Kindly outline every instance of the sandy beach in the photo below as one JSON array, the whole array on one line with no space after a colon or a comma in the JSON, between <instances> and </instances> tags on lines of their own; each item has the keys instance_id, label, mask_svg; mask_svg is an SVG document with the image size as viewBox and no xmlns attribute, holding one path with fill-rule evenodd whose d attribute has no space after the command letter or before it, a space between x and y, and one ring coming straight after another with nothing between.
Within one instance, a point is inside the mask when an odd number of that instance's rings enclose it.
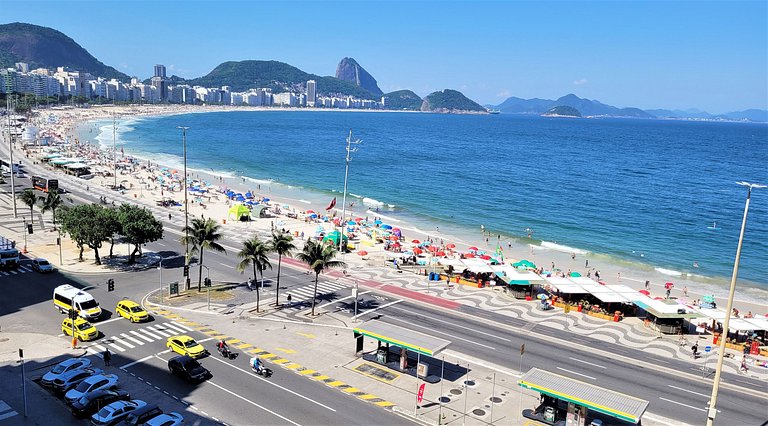
<instances>
[{"instance_id":1,"label":"sandy beach","mask_svg":"<svg viewBox=\"0 0 768 426\"><path fill-rule=\"evenodd\" d=\"M39 125L41 135L49 135L53 139L71 141L60 155L88 160L93 164L94 178L80 181L81 188L118 186L122 188L108 203L128 202L155 206L164 200L175 202L167 210L170 216L184 215L183 170L166 165L157 164L151 159L136 157L118 147L116 154L91 142L97 135L84 133L92 121L110 120L116 116L122 121L134 117L139 117L239 110L263 110L263 108L168 106L115 106L41 110L41 117L56 116L56 121ZM641 270L610 263L602 256L557 245L542 246L487 233L478 222L476 234L466 234L450 228L425 231L414 224L398 222L348 196L345 220L372 223L377 219L401 230L403 252L419 246L411 241L431 241L449 256L468 252L468 247L475 246L480 251L492 256L500 246L506 263L527 259L544 269L577 272L585 276L599 273L600 281L609 284L623 284L637 290L645 289L645 281L649 281L651 297L665 297L665 282L675 282L671 294L688 305L708 294L722 295L722 288L716 290L705 282L690 280L683 276L669 276L657 270ZM321 229L325 234L334 231L333 217L342 218L342 197L338 196L336 207L326 211L329 200L317 195L295 198L297 192L283 185L243 177L188 169L189 185L200 189L189 195L189 217L203 215L226 227L242 231L244 235L255 232L268 233L272 228L285 229L303 239L317 235ZM350 264L349 269L383 267L389 252L384 250L385 243L369 244L373 239L367 235L373 227L354 227L356 235L349 242L356 248L343 259ZM227 197L226 190L252 196L245 199L255 202L266 199L273 217L243 222L228 218L228 209L237 202ZM735 306L742 314L767 315L768 311L765 295L737 290ZM30 161L44 163L51 170L44 157L53 151L40 149L25 152ZM718 307L726 307L725 299L717 298ZM328 221L321 220L326 215L330 217ZM451 243L455 248L445 249ZM112 175L116 167L118 176Z\"/></svg>"}]
</instances>

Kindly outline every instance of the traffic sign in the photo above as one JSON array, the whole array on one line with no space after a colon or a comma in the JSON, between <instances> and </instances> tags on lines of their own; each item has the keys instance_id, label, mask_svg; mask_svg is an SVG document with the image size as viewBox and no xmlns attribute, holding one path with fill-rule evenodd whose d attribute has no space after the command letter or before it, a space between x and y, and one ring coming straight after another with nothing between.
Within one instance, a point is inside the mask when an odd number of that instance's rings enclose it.
<instances>
[{"instance_id":1,"label":"traffic sign","mask_svg":"<svg viewBox=\"0 0 768 426\"><path fill-rule=\"evenodd\" d=\"M712 350L712 347L708 345L706 347L705 345L704 351L708 353L709 352Z\"/></svg>"},{"instance_id":2,"label":"traffic sign","mask_svg":"<svg viewBox=\"0 0 768 426\"><path fill-rule=\"evenodd\" d=\"M417 403L421 403L423 399L423 396L425 388L425 384L423 382L419 387L417 398Z\"/></svg>"}]
</instances>

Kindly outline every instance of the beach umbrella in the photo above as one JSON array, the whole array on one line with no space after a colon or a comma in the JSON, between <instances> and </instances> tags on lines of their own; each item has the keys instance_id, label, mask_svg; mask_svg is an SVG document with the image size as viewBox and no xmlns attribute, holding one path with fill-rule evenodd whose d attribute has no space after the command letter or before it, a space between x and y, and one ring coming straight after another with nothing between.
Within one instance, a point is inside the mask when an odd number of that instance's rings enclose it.
<instances>
[{"instance_id":1,"label":"beach umbrella","mask_svg":"<svg viewBox=\"0 0 768 426\"><path fill-rule=\"evenodd\" d=\"M479 250L477 247L471 246L473 247L469 247L468 250L471 251L475 251L475 252Z\"/></svg>"},{"instance_id":2,"label":"beach umbrella","mask_svg":"<svg viewBox=\"0 0 768 426\"><path fill-rule=\"evenodd\" d=\"M666 284L665 282L665 289L669 290L673 288L674 286L675 285L671 282L667 282Z\"/></svg>"},{"instance_id":3,"label":"beach umbrella","mask_svg":"<svg viewBox=\"0 0 768 426\"><path fill-rule=\"evenodd\" d=\"M313 219L314 219L318 217L317 214L316 214L313 213L308 216Z\"/></svg>"},{"instance_id":4,"label":"beach umbrella","mask_svg":"<svg viewBox=\"0 0 768 426\"><path fill-rule=\"evenodd\" d=\"M392 226L387 224L383 224L381 227L384 229L392 229Z\"/></svg>"},{"instance_id":5,"label":"beach umbrella","mask_svg":"<svg viewBox=\"0 0 768 426\"><path fill-rule=\"evenodd\" d=\"M352 226L357 225L357 223L353 221L349 221L348 220L347 225Z\"/></svg>"},{"instance_id":6,"label":"beach umbrella","mask_svg":"<svg viewBox=\"0 0 768 426\"><path fill-rule=\"evenodd\" d=\"M369 255L368 254L368 252L364 250L362 250L358 252L358 255L363 256Z\"/></svg>"},{"instance_id":7,"label":"beach umbrella","mask_svg":"<svg viewBox=\"0 0 768 426\"><path fill-rule=\"evenodd\" d=\"M437 256L438 256L442 257L446 255L447 254L443 251L438 251L434 254Z\"/></svg>"},{"instance_id":8,"label":"beach umbrella","mask_svg":"<svg viewBox=\"0 0 768 426\"><path fill-rule=\"evenodd\" d=\"M315 213L315 211L313 210L306 210L306 213L308 214L312 213Z\"/></svg>"},{"instance_id":9,"label":"beach umbrella","mask_svg":"<svg viewBox=\"0 0 768 426\"><path fill-rule=\"evenodd\" d=\"M403 235L402 234L400 230L399 229L395 229L394 231L393 229L393 234L399 237Z\"/></svg>"},{"instance_id":10,"label":"beach umbrella","mask_svg":"<svg viewBox=\"0 0 768 426\"><path fill-rule=\"evenodd\" d=\"M363 221L363 218L359 217L358 217L354 219L355 222L359 222Z\"/></svg>"},{"instance_id":11,"label":"beach umbrella","mask_svg":"<svg viewBox=\"0 0 768 426\"><path fill-rule=\"evenodd\" d=\"M582 275L580 273L576 272L571 272L571 277L581 277Z\"/></svg>"},{"instance_id":12,"label":"beach umbrella","mask_svg":"<svg viewBox=\"0 0 768 426\"><path fill-rule=\"evenodd\" d=\"M425 247L432 245L433 244L429 241L426 241L422 243L421 242L420 246Z\"/></svg>"},{"instance_id":13,"label":"beach umbrella","mask_svg":"<svg viewBox=\"0 0 768 426\"><path fill-rule=\"evenodd\" d=\"M392 235L388 238L393 241L397 241L398 239L398 237L394 235Z\"/></svg>"},{"instance_id":14,"label":"beach umbrella","mask_svg":"<svg viewBox=\"0 0 768 426\"><path fill-rule=\"evenodd\" d=\"M464 257L467 258L474 258L475 256L473 254L469 253L467 254L465 254Z\"/></svg>"},{"instance_id":15,"label":"beach umbrella","mask_svg":"<svg viewBox=\"0 0 768 426\"><path fill-rule=\"evenodd\" d=\"M400 228L393 228L392 231L398 233L396 232L401 232Z\"/></svg>"},{"instance_id":16,"label":"beach umbrella","mask_svg":"<svg viewBox=\"0 0 768 426\"><path fill-rule=\"evenodd\" d=\"M419 248L414 248L413 251L414 254L418 255L423 253L423 250Z\"/></svg>"},{"instance_id":17,"label":"beach umbrella","mask_svg":"<svg viewBox=\"0 0 768 426\"><path fill-rule=\"evenodd\" d=\"M396 242L391 246L395 247L399 247L402 245L398 242Z\"/></svg>"},{"instance_id":18,"label":"beach umbrella","mask_svg":"<svg viewBox=\"0 0 768 426\"><path fill-rule=\"evenodd\" d=\"M382 223L382 221L380 220L375 220L374 223L376 225L381 225Z\"/></svg>"},{"instance_id":19,"label":"beach umbrella","mask_svg":"<svg viewBox=\"0 0 768 426\"><path fill-rule=\"evenodd\" d=\"M411 241L412 243L416 244L420 244L420 240L416 239L415 239Z\"/></svg>"},{"instance_id":20,"label":"beach umbrella","mask_svg":"<svg viewBox=\"0 0 768 426\"><path fill-rule=\"evenodd\" d=\"M650 296L650 292L647 290L643 289L638 291L641 292L639 293L646 295L646 296Z\"/></svg>"},{"instance_id":21,"label":"beach umbrella","mask_svg":"<svg viewBox=\"0 0 768 426\"><path fill-rule=\"evenodd\" d=\"M435 252L439 250L437 246L428 246L427 249L428 251Z\"/></svg>"},{"instance_id":22,"label":"beach umbrella","mask_svg":"<svg viewBox=\"0 0 768 426\"><path fill-rule=\"evenodd\" d=\"M479 256L481 259L485 260L489 260L492 258L488 255L484 255L486 254Z\"/></svg>"},{"instance_id":23,"label":"beach umbrella","mask_svg":"<svg viewBox=\"0 0 768 426\"><path fill-rule=\"evenodd\" d=\"M451 243L450 243L446 245L446 248L450 249L454 249L456 247L455 244Z\"/></svg>"}]
</instances>

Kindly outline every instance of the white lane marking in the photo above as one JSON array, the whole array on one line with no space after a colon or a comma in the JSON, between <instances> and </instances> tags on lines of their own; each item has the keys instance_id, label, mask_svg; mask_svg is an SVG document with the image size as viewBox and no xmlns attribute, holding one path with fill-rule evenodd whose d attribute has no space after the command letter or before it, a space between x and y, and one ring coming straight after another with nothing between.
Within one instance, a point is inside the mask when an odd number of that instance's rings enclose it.
<instances>
[{"instance_id":1,"label":"white lane marking","mask_svg":"<svg viewBox=\"0 0 768 426\"><path fill-rule=\"evenodd\" d=\"M112 347L121 352L125 352L127 350L123 348L122 347L117 345L113 343L107 343L108 346Z\"/></svg>"},{"instance_id":2,"label":"white lane marking","mask_svg":"<svg viewBox=\"0 0 768 426\"><path fill-rule=\"evenodd\" d=\"M359 314L352 317L354 319L364 315L366 315L393 305L403 302L405 300L399 299L392 302L385 304L373 309L360 313Z\"/></svg>"},{"instance_id":3,"label":"white lane marking","mask_svg":"<svg viewBox=\"0 0 768 426\"><path fill-rule=\"evenodd\" d=\"M119 321L123 319L121 316L117 315L115 317L104 321L100 321L93 324L99 326L105 324L116 321Z\"/></svg>"},{"instance_id":4,"label":"white lane marking","mask_svg":"<svg viewBox=\"0 0 768 426\"><path fill-rule=\"evenodd\" d=\"M162 325L162 326L169 331L182 334L186 333L186 330L181 329L174 326L169 323L166 323Z\"/></svg>"},{"instance_id":5,"label":"white lane marking","mask_svg":"<svg viewBox=\"0 0 768 426\"><path fill-rule=\"evenodd\" d=\"M334 304L345 300L353 298L355 296L350 295L350 296L345 297L328 303L320 306L317 308L323 308ZM360 296L372 292L372 289L371 291L367 291L359 293Z\"/></svg>"},{"instance_id":6,"label":"white lane marking","mask_svg":"<svg viewBox=\"0 0 768 426\"><path fill-rule=\"evenodd\" d=\"M496 350L496 348L473 341L456 336L446 333L438 331L434 329L409 322L398 318L392 317L388 317L388 319L402 322L412 327L417 327L422 328L431 332L432 333L436 333L448 336L454 339L465 341L469 343L491 349L492 350Z\"/></svg>"},{"instance_id":7,"label":"white lane marking","mask_svg":"<svg viewBox=\"0 0 768 426\"><path fill-rule=\"evenodd\" d=\"M216 357L210 358L230 367L252 376L257 379L261 380L265 383L269 385L274 386L287 392L311 402L316 404L333 412L336 412L337 410L312 399L308 397L298 393L290 389L286 388L271 381L267 380L256 374L226 362Z\"/></svg>"},{"instance_id":8,"label":"white lane marking","mask_svg":"<svg viewBox=\"0 0 768 426\"><path fill-rule=\"evenodd\" d=\"M176 326L188 331L194 331L194 329L184 325L180 324L179 323L175 321L172 321L170 322Z\"/></svg>"},{"instance_id":9,"label":"white lane marking","mask_svg":"<svg viewBox=\"0 0 768 426\"><path fill-rule=\"evenodd\" d=\"M156 355L150 355L135 361L126 364L118 368L125 370L130 367L139 363L141 363L149 359L154 357Z\"/></svg>"},{"instance_id":10,"label":"white lane marking","mask_svg":"<svg viewBox=\"0 0 768 426\"><path fill-rule=\"evenodd\" d=\"M212 340L214 340L214 337L208 337L210 338L206 338L201 340L197 340L196 339L197 343L201 343L206 342Z\"/></svg>"},{"instance_id":11,"label":"white lane marking","mask_svg":"<svg viewBox=\"0 0 768 426\"><path fill-rule=\"evenodd\" d=\"M659 399L675 404L687 407L696 410L704 412L706 412L706 409L701 408L692 406L690 405L679 402L665 398L661 397L659 397Z\"/></svg>"},{"instance_id":12,"label":"white lane marking","mask_svg":"<svg viewBox=\"0 0 768 426\"><path fill-rule=\"evenodd\" d=\"M589 365L591 365L599 368L606 369L607 367L579 359L571 357L569 357L569 359L582 363Z\"/></svg>"},{"instance_id":13,"label":"white lane marking","mask_svg":"<svg viewBox=\"0 0 768 426\"><path fill-rule=\"evenodd\" d=\"M153 342L154 340L147 337L135 331L131 330L128 332L139 338L147 341L148 342Z\"/></svg>"},{"instance_id":14,"label":"white lane marking","mask_svg":"<svg viewBox=\"0 0 768 426\"><path fill-rule=\"evenodd\" d=\"M146 327L148 328L153 331L153 332L165 337L169 337L173 335L173 333L169 333L166 331L158 330L158 326L150 326Z\"/></svg>"},{"instance_id":15,"label":"white lane marking","mask_svg":"<svg viewBox=\"0 0 768 426\"><path fill-rule=\"evenodd\" d=\"M139 340L124 333L119 334L125 339L127 339L137 344L138 345L144 345L145 343Z\"/></svg>"},{"instance_id":16,"label":"white lane marking","mask_svg":"<svg viewBox=\"0 0 768 426\"><path fill-rule=\"evenodd\" d=\"M590 376L580 373L575 372L570 370L564 369L560 367L555 367L558 369L562 371L563 371L580 376L594 380L597 378Z\"/></svg>"},{"instance_id":17,"label":"white lane marking","mask_svg":"<svg viewBox=\"0 0 768 426\"><path fill-rule=\"evenodd\" d=\"M0 420L4 420L4 419L12 417L19 414L15 411L11 411L0 415Z\"/></svg>"},{"instance_id":18,"label":"white lane marking","mask_svg":"<svg viewBox=\"0 0 768 426\"><path fill-rule=\"evenodd\" d=\"M516 373L510 370L507 370L476 359L470 358L459 353L448 350L444 350L442 353L448 358L452 357L467 362L468 365L477 365L502 373L514 377L522 377L522 373Z\"/></svg>"},{"instance_id":19,"label":"white lane marking","mask_svg":"<svg viewBox=\"0 0 768 426\"><path fill-rule=\"evenodd\" d=\"M246 402L263 410L292 424L297 426L301 426L300 424L293 421L252 401L221 386L209 380L204 383L206 383L214 386ZM197 410L194 406L190 406L194 409Z\"/></svg>"},{"instance_id":20,"label":"white lane marking","mask_svg":"<svg viewBox=\"0 0 768 426\"><path fill-rule=\"evenodd\" d=\"M155 339L156 340L163 340L164 338L163 336L157 335L152 332L152 331L145 329L139 329L138 331L147 335Z\"/></svg>"},{"instance_id":21,"label":"white lane marking","mask_svg":"<svg viewBox=\"0 0 768 426\"><path fill-rule=\"evenodd\" d=\"M112 336L110 339L114 342L112 343L118 343L127 347L131 349L135 348L135 346L123 340L122 340L116 336Z\"/></svg>"},{"instance_id":22,"label":"white lane marking","mask_svg":"<svg viewBox=\"0 0 768 426\"><path fill-rule=\"evenodd\" d=\"M486 332L469 327L456 324L456 323L449 324L454 327L461 328L491 337L502 341L511 342L511 340L499 336L495 334ZM431 316L405 309L401 307L397 307L396 309L410 313L410 314L424 317L432 319L444 324L445 320L444 319L436 318Z\"/></svg>"},{"instance_id":23,"label":"white lane marking","mask_svg":"<svg viewBox=\"0 0 768 426\"><path fill-rule=\"evenodd\" d=\"M103 352L106 351L106 347L103 346L99 344L92 344L91 347L95 347L99 352Z\"/></svg>"},{"instance_id":24,"label":"white lane marking","mask_svg":"<svg viewBox=\"0 0 768 426\"><path fill-rule=\"evenodd\" d=\"M708 398L712 395L708 395L700 393L686 389L672 385L668 385L669 387L686 392Z\"/></svg>"}]
</instances>

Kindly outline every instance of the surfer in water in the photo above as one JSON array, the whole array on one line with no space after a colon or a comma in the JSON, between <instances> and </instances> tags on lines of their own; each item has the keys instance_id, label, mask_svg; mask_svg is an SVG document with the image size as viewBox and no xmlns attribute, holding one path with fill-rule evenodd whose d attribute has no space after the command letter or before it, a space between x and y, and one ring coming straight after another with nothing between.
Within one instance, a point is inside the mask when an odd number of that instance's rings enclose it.
<instances>
[{"instance_id":1,"label":"surfer in water","mask_svg":"<svg viewBox=\"0 0 768 426\"><path fill-rule=\"evenodd\" d=\"M698 262L696 261L693 262L693 267L696 268L700 267L699 266Z\"/></svg>"}]
</instances>

